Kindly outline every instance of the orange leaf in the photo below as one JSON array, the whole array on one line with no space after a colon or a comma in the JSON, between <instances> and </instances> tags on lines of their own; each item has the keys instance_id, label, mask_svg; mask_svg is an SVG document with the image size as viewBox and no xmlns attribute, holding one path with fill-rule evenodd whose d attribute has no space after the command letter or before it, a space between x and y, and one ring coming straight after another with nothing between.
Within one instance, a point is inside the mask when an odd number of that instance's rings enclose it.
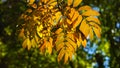
<instances>
[{"instance_id":1,"label":"orange leaf","mask_svg":"<svg viewBox=\"0 0 120 68\"><path fill-rule=\"evenodd\" d=\"M93 37L93 31L91 27L90 32L90 38L92 41Z\"/></svg>"},{"instance_id":2,"label":"orange leaf","mask_svg":"<svg viewBox=\"0 0 120 68\"><path fill-rule=\"evenodd\" d=\"M72 24L72 21L67 18L67 22L68 24Z\"/></svg>"},{"instance_id":3,"label":"orange leaf","mask_svg":"<svg viewBox=\"0 0 120 68\"><path fill-rule=\"evenodd\" d=\"M67 1L68 6L72 5L73 1L74 0L67 0L68 2Z\"/></svg>"},{"instance_id":4,"label":"orange leaf","mask_svg":"<svg viewBox=\"0 0 120 68\"><path fill-rule=\"evenodd\" d=\"M63 30L64 29L60 28L55 31L56 34L60 34Z\"/></svg>"},{"instance_id":5,"label":"orange leaf","mask_svg":"<svg viewBox=\"0 0 120 68\"><path fill-rule=\"evenodd\" d=\"M93 29L97 37L100 38L101 37L100 32L100 30L94 27L93 28Z\"/></svg>"},{"instance_id":6,"label":"orange leaf","mask_svg":"<svg viewBox=\"0 0 120 68\"><path fill-rule=\"evenodd\" d=\"M76 20L79 15L79 12L77 11L76 10L72 19L72 22Z\"/></svg>"},{"instance_id":7,"label":"orange leaf","mask_svg":"<svg viewBox=\"0 0 120 68\"><path fill-rule=\"evenodd\" d=\"M58 51L64 47L64 43L59 43L61 44L56 45L56 50Z\"/></svg>"},{"instance_id":8,"label":"orange leaf","mask_svg":"<svg viewBox=\"0 0 120 68\"><path fill-rule=\"evenodd\" d=\"M66 40L74 47L75 51L77 49L76 45L77 47L76 43L69 38L66 38Z\"/></svg>"},{"instance_id":9,"label":"orange leaf","mask_svg":"<svg viewBox=\"0 0 120 68\"><path fill-rule=\"evenodd\" d=\"M47 41L46 46L49 54L53 53L52 52L52 46L49 41L48 43Z\"/></svg>"},{"instance_id":10,"label":"orange leaf","mask_svg":"<svg viewBox=\"0 0 120 68\"><path fill-rule=\"evenodd\" d=\"M79 25L82 20L82 17L83 16L79 15L77 20L73 23L73 28L75 28Z\"/></svg>"},{"instance_id":11,"label":"orange leaf","mask_svg":"<svg viewBox=\"0 0 120 68\"><path fill-rule=\"evenodd\" d=\"M29 4L33 4L35 0L29 0Z\"/></svg>"},{"instance_id":12,"label":"orange leaf","mask_svg":"<svg viewBox=\"0 0 120 68\"><path fill-rule=\"evenodd\" d=\"M91 10L92 8L91 7L86 5L87 6L83 6L78 9L78 11L85 10Z\"/></svg>"},{"instance_id":13,"label":"orange leaf","mask_svg":"<svg viewBox=\"0 0 120 68\"><path fill-rule=\"evenodd\" d=\"M100 25L100 23L99 19L92 16L86 18L87 21L91 21L96 23Z\"/></svg>"},{"instance_id":14,"label":"orange leaf","mask_svg":"<svg viewBox=\"0 0 120 68\"><path fill-rule=\"evenodd\" d=\"M86 20L83 20L79 28L79 30L85 35L86 39L89 33L90 29L90 28L88 24L87 25Z\"/></svg>"},{"instance_id":15,"label":"orange leaf","mask_svg":"<svg viewBox=\"0 0 120 68\"><path fill-rule=\"evenodd\" d=\"M62 59L65 53L64 48L62 48L59 53L58 56L57 61L58 59L58 62Z\"/></svg>"},{"instance_id":16,"label":"orange leaf","mask_svg":"<svg viewBox=\"0 0 120 68\"><path fill-rule=\"evenodd\" d=\"M76 9L72 8L71 7L69 15L71 20L71 18L72 18L75 12L75 10Z\"/></svg>"},{"instance_id":17,"label":"orange leaf","mask_svg":"<svg viewBox=\"0 0 120 68\"><path fill-rule=\"evenodd\" d=\"M86 39L84 39L82 40L82 44L85 48L86 47L86 43L87 43Z\"/></svg>"},{"instance_id":18,"label":"orange leaf","mask_svg":"<svg viewBox=\"0 0 120 68\"><path fill-rule=\"evenodd\" d=\"M77 7L82 1L83 0L74 0L73 5L73 7Z\"/></svg>"},{"instance_id":19,"label":"orange leaf","mask_svg":"<svg viewBox=\"0 0 120 68\"><path fill-rule=\"evenodd\" d=\"M65 54L64 60L64 64L67 63L69 56L67 52Z\"/></svg>"},{"instance_id":20,"label":"orange leaf","mask_svg":"<svg viewBox=\"0 0 120 68\"><path fill-rule=\"evenodd\" d=\"M97 11L93 10L89 10L81 14L84 16L99 16L100 15Z\"/></svg>"}]
</instances>

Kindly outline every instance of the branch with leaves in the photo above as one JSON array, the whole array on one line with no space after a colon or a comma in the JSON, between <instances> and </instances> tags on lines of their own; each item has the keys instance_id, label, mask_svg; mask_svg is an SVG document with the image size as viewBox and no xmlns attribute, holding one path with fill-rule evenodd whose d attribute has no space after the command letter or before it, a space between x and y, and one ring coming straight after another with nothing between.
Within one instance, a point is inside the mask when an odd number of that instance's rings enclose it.
<instances>
[{"instance_id":1,"label":"branch with leaves","mask_svg":"<svg viewBox=\"0 0 120 68\"><path fill-rule=\"evenodd\" d=\"M51 54L54 48L58 53L58 59L57 57L58 62L64 58L64 63L67 63L69 59L71 60L77 49L78 48L82 45L85 47L87 42L87 37L89 36L92 41L93 38L95 34L99 39L100 37L101 30L100 25L101 24L97 16L101 15L96 11L94 10L89 6L86 5L84 6L79 5L81 4L82 0L69 0L65 1L61 0L40 0L38 4L34 3L35 0L29 0L28 7L29 7L26 11L26 12L21 15L21 19L25 22L21 24L21 28L22 27L19 34L19 37L22 37L24 41L23 42L22 46L24 47L22 48L27 48L29 51L32 47L35 48L39 48L41 53L47 53Z\"/></svg>"}]
</instances>

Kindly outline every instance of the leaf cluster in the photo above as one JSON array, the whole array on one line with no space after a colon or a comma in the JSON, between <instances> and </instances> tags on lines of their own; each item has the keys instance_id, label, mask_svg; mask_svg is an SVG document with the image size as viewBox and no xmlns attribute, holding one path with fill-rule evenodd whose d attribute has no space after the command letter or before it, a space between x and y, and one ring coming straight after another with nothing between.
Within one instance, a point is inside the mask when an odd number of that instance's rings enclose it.
<instances>
[{"instance_id":1,"label":"leaf cluster","mask_svg":"<svg viewBox=\"0 0 120 68\"><path fill-rule=\"evenodd\" d=\"M101 15L96 11L94 10L89 6L86 5L84 6L79 5L81 4L82 0L69 0L65 1L53 0L40 0L38 4L34 3L36 1L34 0L29 0L28 4L29 8L26 11L26 12L21 15L21 19L25 20L23 21L25 22L21 24L22 27L19 34L19 37L22 37L24 41L23 42L22 46L24 47L22 48L27 48L29 51L32 47L35 48L39 48L41 53L45 53L52 54L53 49L58 52L58 59L57 57L58 62L64 58L64 63L68 63L66 62L70 59L71 61L73 54L74 56L76 51L82 44L85 48L87 41L87 37L90 37L91 41L92 40L94 35L96 35L99 39L100 37L101 30L100 25L101 24L97 16Z\"/></svg>"}]
</instances>

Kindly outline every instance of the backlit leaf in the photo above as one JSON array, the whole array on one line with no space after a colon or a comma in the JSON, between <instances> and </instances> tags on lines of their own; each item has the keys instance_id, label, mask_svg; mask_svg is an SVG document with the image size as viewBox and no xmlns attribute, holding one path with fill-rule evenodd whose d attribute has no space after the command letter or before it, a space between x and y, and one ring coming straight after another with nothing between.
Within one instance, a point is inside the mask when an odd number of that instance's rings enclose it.
<instances>
[{"instance_id":1,"label":"backlit leaf","mask_svg":"<svg viewBox=\"0 0 120 68\"><path fill-rule=\"evenodd\" d=\"M74 0L73 5L73 7L77 7L82 1L83 0Z\"/></svg>"},{"instance_id":2,"label":"backlit leaf","mask_svg":"<svg viewBox=\"0 0 120 68\"><path fill-rule=\"evenodd\" d=\"M86 39L84 39L82 40L82 44L85 48L87 43Z\"/></svg>"},{"instance_id":3,"label":"backlit leaf","mask_svg":"<svg viewBox=\"0 0 120 68\"><path fill-rule=\"evenodd\" d=\"M69 56L67 52L65 54L64 61L64 65L68 60Z\"/></svg>"},{"instance_id":4,"label":"backlit leaf","mask_svg":"<svg viewBox=\"0 0 120 68\"><path fill-rule=\"evenodd\" d=\"M62 48L59 53L58 56L57 61L58 59L58 62L62 59L65 53L64 48Z\"/></svg>"},{"instance_id":5,"label":"backlit leaf","mask_svg":"<svg viewBox=\"0 0 120 68\"><path fill-rule=\"evenodd\" d=\"M79 14L76 10L72 19L72 22L76 20L79 15Z\"/></svg>"},{"instance_id":6,"label":"backlit leaf","mask_svg":"<svg viewBox=\"0 0 120 68\"><path fill-rule=\"evenodd\" d=\"M92 16L88 17L85 19L88 21L96 22L94 23L100 24L100 23L99 19Z\"/></svg>"},{"instance_id":7,"label":"backlit leaf","mask_svg":"<svg viewBox=\"0 0 120 68\"><path fill-rule=\"evenodd\" d=\"M84 16L99 16L100 15L97 11L93 10L89 10L81 14Z\"/></svg>"},{"instance_id":8,"label":"backlit leaf","mask_svg":"<svg viewBox=\"0 0 120 68\"><path fill-rule=\"evenodd\" d=\"M90 28L88 24L87 25L86 20L83 20L81 23L81 24L79 28L79 30L85 35L86 39L89 34Z\"/></svg>"},{"instance_id":9,"label":"backlit leaf","mask_svg":"<svg viewBox=\"0 0 120 68\"><path fill-rule=\"evenodd\" d=\"M78 11L85 10L91 10L92 8L91 7L86 5L87 6L83 6L78 9Z\"/></svg>"},{"instance_id":10,"label":"backlit leaf","mask_svg":"<svg viewBox=\"0 0 120 68\"><path fill-rule=\"evenodd\" d=\"M90 31L90 35L89 35L91 40L92 40L94 36L93 35L93 31L91 27Z\"/></svg>"},{"instance_id":11,"label":"backlit leaf","mask_svg":"<svg viewBox=\"0 0 120 68\"><path fill-rule=\"evenodd\" d=\"M35 0L29 0L29 4L33 4Z\"/></svg>"},{"instance_id":12,"label":"backlit leaf","mask_svg":"<svg viewBox=\"0 0 120 68\"><path fill-rule=\"evenodd\" d=\"M76 9L72 8L70 9L70 13L68 14L70 18L70 20L73 16L75 12L75 10Z\"/></svg>"},{"instance_id":13,"label":"backlit leaf","mask_svg":"<svg viewBox=\"0 0 120 68\"><path fill-rule=\"evenodd\" d=\"M74 0L67 0L67 2L68 6L72 5L73 1Z\"/></svg>"},{"instance_id":14,"label":"backlit leaf","mask_svg":"<svg viewBox=\"0 0 120 68\"><path fill-rule=\"evenodd\" d=\"M68 38L65 39L68 41L69 41L69 43L74 47L75 51L77 47L75 46L77 46L75 42Z\"/></svg>"},{"instance_id":15,"label":"backlit leaf","mask_svg":"<svg viewBox=\"0 0 120 68\"><path fill-rule=\"evenodd\" d=\"M79 25L82 20L82 16L80 14L77 19L73 24L73 28L75 28Z\"/></svg>"},{"instance_id":16,"label":"backlit leaf","mask_svg":"<svg viewBox=\"0 0 120 68\"><path fill-rule=\"evenodd\" d=\"M68 24L72 24L72 21L71 20L67 18L67 22Z\"/></svg>"},{"instance_id":17,"label":"backlit leaf","mask_svg":"<svg viewBox=\"0 0 120 68\"><path fill-rule=\"evenodd\" d=\"M60 28L55 31L56 34L60 34L63 30L64 29Z\"/></svg>"},{"instance_id":18,"label":"backlit leaf","mask_svg":"<svg viewBox=\"0 0 120 68\"><path fill-rule=\"evenodd\" d=\"M101 37L100 32L100 30L94 27L93 28L93 29L97 37L100 38Z\"/></svg>"}]
</instances>

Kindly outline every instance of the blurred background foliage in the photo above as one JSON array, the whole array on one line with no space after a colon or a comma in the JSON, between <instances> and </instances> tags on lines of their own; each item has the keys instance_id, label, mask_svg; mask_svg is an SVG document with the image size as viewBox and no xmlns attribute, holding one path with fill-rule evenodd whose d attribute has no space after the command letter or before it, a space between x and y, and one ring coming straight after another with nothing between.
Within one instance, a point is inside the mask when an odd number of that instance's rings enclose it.
<instances>
[{"instance_id":1,"label":"blurred background foliage","mask_svg":"<svg viewBox=\"0 0 120 68\"><path fill-rule=\"evenodd\" d=\"M28 8L26 2L26 0L0 0L0 68L120 68L120 0L83 0L82 4L85 5L89 5L93 7L93 9L99 11L101 15L99 18L102 24L101 26L102 30L102 34L101 39L97 39L96 37L93 41L88 40L88 42L86 48L80 47L77 51L76 55L74 56L73 57L72 61L65 65L61 62L62 63L58 63L56 60L57 56L55 51L52 55L42 55L39 53L39 49L32 49L29 51L26 50L28 49L23 49L21 43L22 45L22 43L18 37L18 33L17 33L19 30L18 25L22 22L18 21L18 20L21 14ZM37 1L39 0L35 0Z\"/></svg>"}]
</instances>

